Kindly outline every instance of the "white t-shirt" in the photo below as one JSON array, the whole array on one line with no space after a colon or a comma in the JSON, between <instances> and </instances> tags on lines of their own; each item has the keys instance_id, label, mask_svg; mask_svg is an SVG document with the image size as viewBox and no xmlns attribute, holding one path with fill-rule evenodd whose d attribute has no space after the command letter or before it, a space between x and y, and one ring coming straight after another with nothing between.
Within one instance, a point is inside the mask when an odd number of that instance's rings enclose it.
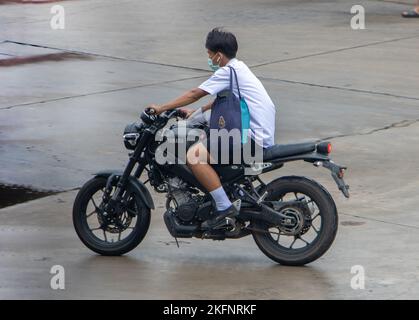
<instances>
[{"instance_id":1,"label":"white t-shirt","mask_svg":"<svg viewBox=\"0 0 419 320\"><path fill-rule=\"evenodd\" d=\"M275 106L259 79L254 75L244 62L235 58L230 60L226 66L220 68L207 80L198 87L212 95L214 95L229 88L230 76L230 70L229 66L233 67L236 71L241 95L248 105L250 116L250 136L258 143L263 142L263 147L266 148L274 145L275 123ZM238 98L238 92L235 80L233 83L233 92Z\"/></svg>"}]
</instances>

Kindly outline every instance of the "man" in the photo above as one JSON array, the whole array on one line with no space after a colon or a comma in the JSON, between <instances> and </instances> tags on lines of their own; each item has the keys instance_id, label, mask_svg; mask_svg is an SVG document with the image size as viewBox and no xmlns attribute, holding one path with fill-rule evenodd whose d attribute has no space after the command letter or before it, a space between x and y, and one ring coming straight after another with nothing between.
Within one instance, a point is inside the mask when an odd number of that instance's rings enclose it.
<instances>
[{"instance_id":1,"label":"man","mask_svg":"<svg viewBox=\"0 0 419 320\"><path fill-rule=\"evenodd\" d=\"M240 87L240 93L247 103L250 115L250 137L264 148L271 147L274 143L275 121L275 107L273 103L262 84L244 63L236 58L238 47L236 38L232 33L216 28L208 33L205 46L208 54L208 63L211 69L215 71L213 75L198 87L190 90L174 100L161 105L154 105L148 106L158 114L170 110L188 105L195 102L208 94L215 95L229 88L230 78L230 66L235 69ZM216 172L209 163L210 154L202 143L197 143L190 148L187 153L187 163L196 178L211 195L216 205L215 218L202 224L203 228L212 228L228 217L236 216L238 212L232 204L223 188ZM210 110L214 101L201 108L203 112ZM207 161L199 162L193 161L198 157L202 158L203 154ZM194 110L185 109L187 118ZM237 89L234 85L234 95L238 95Z\"/></svg>"},{"instance_id":2,"label":"man","mask_svg":"<svg viewBox=\"0 0 419 320\"><path fill-rule=\"evenodd\" d=\"M417 0L417 6L412 9L408 11L404 11L402 14L403 17L408 18L419 18L419 0Z\"/></svg>"}]
</instances>

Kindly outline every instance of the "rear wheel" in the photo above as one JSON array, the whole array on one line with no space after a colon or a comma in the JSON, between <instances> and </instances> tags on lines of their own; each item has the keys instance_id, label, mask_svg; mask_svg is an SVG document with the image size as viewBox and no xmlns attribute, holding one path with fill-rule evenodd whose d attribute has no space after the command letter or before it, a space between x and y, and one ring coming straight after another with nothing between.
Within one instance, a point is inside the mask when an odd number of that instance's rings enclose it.
<instances>
[{"instance_id":1,"label":"rear wheel","mask_svg":"<svg viewBox=\"0 0 419 320\"><path fill-rule=\"evenodd\" d=\"M290 265L295 266L307 264L321 257L330 247L333 242L337 232L338 222L338 217L335 204L329 193L319 184L309 179L302 177L283 177L269 183L266 188L268 194L265 200L277 202L279 204L285 202L291 205L282 208L281 212L286 215L293 218L297 222L293 226L286 229L260 222L253 222L254 231L252 232L255 242L263 253L274 261L284 265Z\"/></svg>"},{"instance_id":2,"label":"rear wheel","mask_svg":"<svg viewBox=\"0 0 419 320\"><path fill-rule=\"evenodd\" d=\"M144 206L139 196L132 190L128 187L126 191L126 201L110 219L109 213L105 209L105 204L102 198L106 187L107 179L103 177L95 177L87 182L80 190L75 200L73 208L73 223L78 236L87 247L97 253L102 255L115 256L124 254L135 248L144 238L148 230L150 222L150 210Z\"/></svg>"}]
</instances>

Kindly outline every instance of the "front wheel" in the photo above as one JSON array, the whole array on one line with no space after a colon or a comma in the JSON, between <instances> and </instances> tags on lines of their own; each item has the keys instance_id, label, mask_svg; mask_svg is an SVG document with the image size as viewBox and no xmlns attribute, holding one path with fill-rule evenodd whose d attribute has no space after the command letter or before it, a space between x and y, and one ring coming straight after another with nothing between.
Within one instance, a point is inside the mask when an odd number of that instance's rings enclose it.
<instances>
[{"instance_id":1,"label":"front wheel","mask_svg":"<svg viewBox=\"0 0 419 320\"><path fill-rule=\"evenodd\" d=\"M252 234L256 243L261 251L267 256L276 262L284 265L297 266L307 264L319 258L329 249L335 238L337 232L338 222L338 217L335 204L329 193L320 185L312 180L302 177L291 176L293 177L283 177L275 180L268 184L265 190L269 193L265 199L274 203L289 203L289 205L282 208L281 212L284 214L294 218L297 223L292 227L286 229L260 222L253 222L253 229Z\"/></svg>"},{"instance_id":2,"label":"front wheel","mask_svg":"<svg viewBox=\"0 0 419 320\"><path fill-rule=\"evenodd\" d=\"M107 178L101 177L95 177L87 182L80 190L76 197L73 208L73 224L78 236L85 245L93 251L102 255L111 256L116 256L124 254L135 248L144 238L148 230L150 223L150 211L142 202L138 195L128 187L125 193L125 200L111 216L106 210L106 205L103 201L103 196L106 186Z\"/></svg>"}]
</instances>

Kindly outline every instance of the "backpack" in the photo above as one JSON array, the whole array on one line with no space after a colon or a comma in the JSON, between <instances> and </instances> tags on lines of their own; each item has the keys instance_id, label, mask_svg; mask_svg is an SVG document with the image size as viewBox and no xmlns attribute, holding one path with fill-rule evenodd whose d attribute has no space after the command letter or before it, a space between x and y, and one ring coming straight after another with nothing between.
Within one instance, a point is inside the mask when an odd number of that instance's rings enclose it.
<instances>
[{"instance_id":1,"label":"backpack","mask_svg":"<svg viewBox=\"0 0 419 320\"><path fill-rule=\"evenodd\" d=\"M241 95L236 72L233 67L229 66L230 72L230 80L229 89L218 94L211 108L210 129L216 129L218 130L225 129L229 132L234 129L239 129L241 133L241 143L244 144L248 142L248 131L250 128L250 116L247 104ZM239 97L237 98L233 92L233 75L235 77Z\"/></svg>"}]
</instances>

